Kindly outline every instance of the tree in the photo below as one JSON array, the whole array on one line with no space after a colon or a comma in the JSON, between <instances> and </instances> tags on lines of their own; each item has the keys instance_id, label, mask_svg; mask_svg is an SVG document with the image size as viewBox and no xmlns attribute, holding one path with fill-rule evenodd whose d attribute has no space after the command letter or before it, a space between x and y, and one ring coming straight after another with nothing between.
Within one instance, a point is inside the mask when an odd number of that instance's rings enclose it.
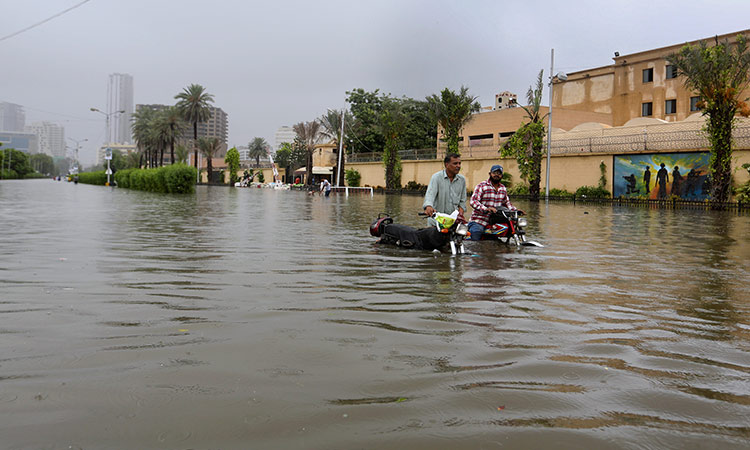
<instances>
[{"instance_id":1,"label":"tree","mask_svg":"<svg viewBox=\"0 0 750 450\"><path fill-rule=\"evenodd\" d=\"M174 105L166 109L159 111L154 120L153 126L156 130L157 136L156 140L164 145L161 148L162 152L167 145L170 149L170 163L175 164L175 143L182 135L185 127L185 123L181 113ZM159 161L159 166L163 165L163 155Z\"/></svg>"},{"instance_id":2,"label":"tree","mask_svg":"<svg viewBox=\"0 0 750 450\"><path fill-rule=\"evenodd\" d=\"M437 122L430 112L430 104L426 101L421 101L406 97L404 97L400 100L405 118L405 127L403 132L402 145L402 149L423 149L436 148L437 130Z\"/></svg>"},{"instance_id":3,"label":"tree","mask_svg":"<svg viewBox=\"0 0 750 450\"><path fill-rule=\"evenodd\" d=\"M34 172L34 170L29 163L28 155L21 151L10 148L5 149L0 149L0 174L2 174L1 178L6 179L11 178L23 179L26 175Z\"/></svg>"},{"instance_id":4,"label":"tree","mask_svg":"<svg viewBox=\"0 0 750 450\"><path fill-rule=\"evenodd\" d=\"M213 172L212 159L221 147L221 141L216 137L201 137L198 141L198 147L203 155L207 161L207 174L208 172L207 180L210 184L213 180Z\"/></svg>"},{"instance_id":5,"label":"tree","mask_svg":"<svg viewBox=\"0 0 750 450\"><path fill-rule=\"evenodd\" d=\"M350 109L354 119L348 129L352 132L351 136L347 136L347 148L351 149L351 153L370 152L375 152L380 151L384 147L385 141L380 125L380 118L382 111L383 96L379 95L379 90L368 92L360 88L345 92L347 95L346 101L350 104Z\"/></svg>"},{"instance_id":6,"label":"tree","mask_svg":"<svg viewBox=\"0 0 750 450\"><path fill-rule=\"evenodd\" d=\"M440 96L436 94L427 97L426 99L430 106L430 112L435 121L441 126L443 134L447 143L447 152L459 154L458 144L461 131L464 125L470 121L472 117L472 113L478 112L480 108L480 104L476 101L477 97L470 96L467 87L462 86L458 93L446 88L441 91Z\"/></svg>"},{"instance_id":7,"label":"tree","mask_svg":"<svg viewBox=\"0 0 750 450\"><path fill-rule=\"evenodd\" d=\"M256 159L256 168L260 165L259 161L261 157L266 157L268 154L268 144L264 138L260 137L255 137L248 145L248 157Z\"/></svg>"},{"instance_id":8,"label":"tree","mask_svg":"<svg viewBox=\"0 0 750 450\"><path fill-rule=\"evenodd\" d=\"M320 122L315 120L308 122L301 122L294 125L293 128L297 136L304 145L306 152L306 176L305 185L312 185L312 159L315 146L319 137L320 129Z\"/></svg>"},{"instance_id":9,"label":"tree","mask_svg":"<svg viewBox=\"0 0 750 450\"><path fill-rule=\"evenodd\" d=\"M38 153L29 156L29 161L33 169L37 172L43 174L50 174L54 173L55 167L53 158L49 155L42 153Z\"/></svg>"},{"instance_id":10,"label":"tree","mask_svg":"<svg viewBox=\"0 0 750 450\"><path fill-rule=\"evenodd\" d=\"M234 183L239 180L237 173L240 168L240 156L238 150L234 147L233 147L227 151L225 158L225 162L227 165L230 172L230 186L234 186Z\"/></svg>"},{"instance_id":11,"label":"tree","mask_svg":"<svg viewBox=\"0 0 750 450\"><path fill-rule=\"evenodd\" d=\"M209 103L213 103L214 99L212 94L208 94L203 86L196 84L192 84L179 93L174 98L179 100L176 105L184 120L193 124L194 144L194 165L198 170L198 143L197 126L199 122L204 122L211 118L211 108Z\"/></svg>"},{"instance_id":12,"label":"tree","mask_svg":"<svg viewBox=\"0 0 750 450\"><path fill-rule=\"evenodd\" d=\"M402 166L398 151L400 149L401 142L406 125L406 118L401 103L392 99L386 99L384 102L380 120L382 132L385 139L385 144L383 150L383 161L385 168L385 180L387 189L401 189L401 178Z\"/></svg>"},{"instance_id":13,"label":"tree","mask_svg":"<svg viewBox=\"0 0 750 450\"><path fill-rule=\"evenodd\" d=\"M152 125L157 113L156 111L150 108L139 108L132 116L132 122L131 127L134 140L136 143L136 147L140 150L139 155L146 158L147 164L154 159L151 156L154 144L154 137L152 131ZM139 161L138 168L143 164Z\"/></svg>"},{"instance_id":14,"label":"tree","mask_svg":"<svg viewBox=\"0 0 750 450\"><path fill-rule=\"evenodd\" d=\"M501 155L505 157L514 157L517 161L521 177L529 183L529 193L532 200L538 201L540 193L541 165L543 154L543 143L545 132L544 120L546 115L542 116L540 112L543 86L543 69L538 76L535 89L530 86L527 92L527 106L522 106L528 120L515 132L500 150Z\"/></svg>"},{"instance_id":15,"label":"tree","mask_svg":"<svg viewBox=\"0 0 750 450\"><path fill-rule=\"evenodd\" d=\"M346 142L346 129L342 130L348 122L350 125L353 121L353 116L347 111L342 112L337 110L331 110L329 109L325 115L321 116L320 120L322 127L321 135L331 140L335 147L335 152L337 156L337 162L336 173L345 173L345 152L339 159L338 155L339 147L344 148L340 145L341 141ZM339 161L342 163L340 168L337 166ZM340 180L337 180L337 183L342 184ZM342 128L342 118L344 122Z\"/></svg>"},{"instance_id":16,"label":"tree","mask_svg":"<svg viewBox=\"0 0 750 450\"><path fill-rule=\"evenodd\" d=\"M714 46L709 46L705 40L696 45L687 44L676 53L667 57L667 61L676 67L678 74L685 76L684 85L698 94L701 99L702 114L708 118L704 130L708 137L711 147L709 174L711 181L711 196L716 208L729 199L731 183L732 133L735 123L735 116L739 114L746 117L750 116L750 108L740 97L750 82L750 55L746 36L738 35L735 44L730 44L727 39L721 42L716 38Z\"/></svg>"},{"instance_id":17,"label":"tree","mask_svg":"<svg viewBox=\"0 0 750 450\"><path fill-rule=\"evenodd\" d=\"M177 162L182 163L187 163L188 159L189 153L188 149L183 145L181 144L177 144L175 151L176 157Z\"/></svg>"}]
</instances>

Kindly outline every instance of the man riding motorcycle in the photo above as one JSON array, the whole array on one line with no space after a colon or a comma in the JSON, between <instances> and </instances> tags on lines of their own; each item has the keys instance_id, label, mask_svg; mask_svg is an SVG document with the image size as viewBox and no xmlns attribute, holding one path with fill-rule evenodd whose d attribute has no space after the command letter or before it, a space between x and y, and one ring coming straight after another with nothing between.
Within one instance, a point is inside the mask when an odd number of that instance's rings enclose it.
<instances>
[{"instance_id":1,"label":"man riding motorcycle","mask_svg":"<svg viewBox=\"0 0 750 450\"><path fill-rule=\"evenodd\" d=\"M493 165L490 171L488 180L483 181L477 185L470 200L473 211L468 226L471 240L480 240L483 232L490 225L489 221L492 213L496 213L498 207L505 207L511 210L517 210L510 202L505 186L500 182L503 174L503 167L500 165Z\"/></svg>"}]
</instances>

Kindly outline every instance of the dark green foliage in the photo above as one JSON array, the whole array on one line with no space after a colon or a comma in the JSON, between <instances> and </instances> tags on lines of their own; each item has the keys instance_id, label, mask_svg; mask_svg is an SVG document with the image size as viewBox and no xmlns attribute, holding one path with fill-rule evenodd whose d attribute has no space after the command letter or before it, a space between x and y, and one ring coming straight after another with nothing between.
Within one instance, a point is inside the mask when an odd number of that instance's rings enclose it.
<instances>
[{"instance_id":1,"label":"dark green foliage","mask_svg":"<svg viewBox=\"0 0 750 450\"><path fill-rule=\"evenodd\" d=\"M347 185L353 187L359 187L361 182L361 174L355 169L347 169L345 172L345 177Z\"/></svg>"},{"instance_id":2,"label":"dark green foliage","mask_svg":"<svg viewBox=\"0 0 750 450\"><path fill-rule=\"evenodd\" d=\"M602 187L586 186L581 186L576 190L575 197L598 198L607 198L611 197L611 193Z\"/></svg>"},{"instance_id":3,"label":"dark green foliage","mask_svg":"<svg viewBox=\"0 0 750 450\"><path fill-rule=\"evenodd\" d=\"M551 197L568 198L572 198L574 194L563 189L556 188L552 188L549 192L549 196Z\"/></svg>"},{"instance_id":4,"label":"dark green foliage","mask_svg":"<svg viewBox=\"0 0 750 450\"><path fill-rule=\"evenodd\" d=\"M345 127L345 145L348 153L375 152L383 151L386 145L386 137L382 125L382 116L386 107L395 104L400 108L403 123L398 150L407 149L416 149L435 148L437 135L437 120L432 116L429 102L416 100L408 97L396 98L384 94L380 94L378 90L367 92L360 88L345 92L348 96L346 100L350 105L352 120L348 115Z\"/></svg>"},{"instance_id":5,"label":"dark green foliage","mask_svg":"<svg viewBox=\"0 0 750 450\"><path fill-rule=\"evenodd\" d=\"M228 166L228 170L230 171L230 186L234 186L234 184L240 180L237 173L240 168L240 156L238 150L234 147L233 147L227 151L225 158L225 162Z\"/></svg>"},{"instance_id":6,"label":"dark green foliage","mask_svg":"<svg viewBox=\"0 0 750 450\"><path fill-rule=\"evenodd\" d=\"M105 186L107 181L107 176L105 171L96 171L94 172L83 172L79 174L79 181L80 183Z\"/></svg>"},{"instance_id":7,"label":"dark green foliage","mask_svg":"<svg viewBox=\"0 0 750 450\"><path fill-rule=\"evenodd\" d=\"M514 195L529 195L529 186L526 184L517 184L507 190L509 195L512 197Z\"/></svg>"},{"instance_id":8,"label":"dark green foliage","mask_svg":"<svg viewBox=\"0 0 750 450\"><path fill-rule=\"evenodd\" d=\"M150 169L129 169L118 171L115 175L115 179L118 187L152 192L169 193L193 193L194 189L196 174L195 168L181 163Z\"/></svg>"},{"instance_id":9,"label":"dark green foliage","mask_svg":"<svg viewBox=\"0 0 750 450\"><path fill-rule=\"evenodd\" d=\"M406 188L407 189L409 190L426 191L427 186L423 185L412 180L407 183Z\"/></svg>"},{"instance_id":10,"label":"dark green foliage","mask_svg":"<svg viewBox=\"0 0 750 450\"><path fill-rule=\"evenodd\" d=\"M385 168L385 176L386 188L391 189L397 189L401 188L401 177L402 167L400 157L397 151L401 148L401 144L406 122L406 118L401 104L389 98L384 98L380 121L381 130L385 140L385 144L383 150L383 161Z\"/></svg>"},{"instance_id":11,"label":"dark green foliage","mask_svg":"<svg viewBox=\"0 0 750 450\"><path fill-rule=\"evenodd\" d=\"M472 114L480 110L480 105L475 96L471 96L468 92L468 87L462 86L458 93L446 88L441 91L440 95L434 94L426 98L429 105L429 110L433 120L441 126L443 135L447 145L447 152L459 154L459 139L461 131L465 124L471 120Z\"/></svg>"},{"instance_id":12,"label":"dark green foliage","mask_svg":"<svg viewBox=\"0 0 750 450\"><path fill-rule=\"evenodd\" d=\"M259 169L259 171L257 177L259 183L265 183L265 179L263 171Z\"/></svg>"},{"instance_id":13,"label":"dark green foliage","mask_svg":"<svg viewBox=\"0 0 750 450\"><path fill-rule=\"evenodd\" d=\"M604 189L607 183L606 172L606 164L602 160L599 167L600 169L600 178L598 184L599 189Z\"/></svg>"},{"instance_id":14,"label":"dark green foliage","mask_svg":"<svg viewBox=\"0 0 750 450\"><path fill-rule=\"evenodd\" d=\"M33 169L40 174L51 174L55 173L55 165L54 161L52 157L46 154L40 153L34 154L29 156L29 162Z\"/></svg>"},{"instance_id":15,"label":"dark green foliage","mask_svg":"<svg viewBox=\"0 0 750 450\"><path fill-rule=\"evenodd\" d=\"M0 171L2 171L2 179L24 178L26 175L34 172L34 170L29 163L29 159L26 153L13 149L0 149ZM10 170L8 170L9 162L10 159Z\"/></svg>"},{"instance_id":16,"label":"dark green foliage","mask_svg":"<svg viewBox=\"0 0 750 450\"><path fill-rule=\"evenodd\" d=\"M534 201L539 199L541 175L541 163L544 152L543 140L545 133L545 127L543 121L546 116L542 116L540 112L543 83L543 71L539 71L535 89L529 87L527 94L527 106L522 106L526 114L527 122L521 125L500 150L501 156L512 157L516 159L522 179L529 183L529 193Z\"/></svg>"},{"instance_id":17,"label":"dark green foliage","mask_svg":"<svg viewBox=\"0 0 750 450\"><path fill-rule=\"evenodd\" d=\"M750 115L750 106L740 97L750 82L750 51L747 40L743 35L738 35L735 44L730 44L727 40L720 42L716 39L715 44L709 47L707 42L703 41L696 45L685 45L678 52L667 57L668 62L676 67L679 75L683 75L686 88L700 96L702 112L707 118L704 130L711 144L711 155L709 165L709 175L711 179L711 196L717 207L728 200L731 186L732 134L736 113L746 117Z\"/></svg>"}]
</instances>

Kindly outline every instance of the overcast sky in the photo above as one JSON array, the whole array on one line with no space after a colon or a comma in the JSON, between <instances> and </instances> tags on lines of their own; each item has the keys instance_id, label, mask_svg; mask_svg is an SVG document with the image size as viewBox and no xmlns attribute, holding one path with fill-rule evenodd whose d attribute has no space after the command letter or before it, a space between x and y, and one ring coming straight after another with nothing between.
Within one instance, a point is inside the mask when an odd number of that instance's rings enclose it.
<instances>
[{"instance_id":1,"label":"overcast sky","mask_svg":"<svg viewBox=\"0 0 750 450\"><path fill-rule=\"evenodd\" d=\"M202 84L229 117L229 146L245 145L257 135L273 144L276 128L319 117L328 109L345 108L346 90L361 88L421 99L446 87L456 89L465 84L484 106L494 104L494 94L507 90L523 96L541 68L548 76L551 48L555 48L555 71L571 72L611 64L614 50L626 54L750 28L750 1L746 0L608 0L541 1L537 0L418 0L334 1L272 0L267 2L231 0L92 0L33 29L0 41L0 100L24 105L28 122L47 120L64 125L67 138L88 139L79 155L84 163L92 163L104 137L104 116L88 111L92 106L105 110L108 74L118 72L133 75L135 103L174 104L174 96L191 83ZM3 19L0 39L78 4L83 0L0 0L0 15Z\"/></svg>"}]
</instances>

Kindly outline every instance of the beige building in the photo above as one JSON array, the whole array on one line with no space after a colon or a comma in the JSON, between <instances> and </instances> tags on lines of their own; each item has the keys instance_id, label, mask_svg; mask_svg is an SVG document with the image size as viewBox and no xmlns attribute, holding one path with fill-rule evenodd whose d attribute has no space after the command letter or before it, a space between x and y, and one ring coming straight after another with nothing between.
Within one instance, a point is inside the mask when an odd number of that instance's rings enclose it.
<instances>
[{"instance_id":1,"label":"beige building","mask_svg":"<svg viewBox=\"0 0 750 450\"><path fill-rule=\"evenodd\" d=\"M686 43L682 43L669 46L621 56L616 51L611 65L570 73L566 81L555 79L553 91L553 113L559 109L588 111L612 116L610 122L601 122L616 126L620 126L637 117L645 117L661 119L670 122L681 121L699 110L697 104L700 99L696 94L687 90L684 85L684 76L678 76L674 66L669 65L666 59L668 55L678 52ZM750 29L718 36L719 40L735 41L737 34L750 35ZM553 119L553 126L557 123L559 117L556 113ZM749 96L750 92L745 92L743 98ZM696 44L701 41L694 41L689 44Z\"/></svg>"}]
</instances>

